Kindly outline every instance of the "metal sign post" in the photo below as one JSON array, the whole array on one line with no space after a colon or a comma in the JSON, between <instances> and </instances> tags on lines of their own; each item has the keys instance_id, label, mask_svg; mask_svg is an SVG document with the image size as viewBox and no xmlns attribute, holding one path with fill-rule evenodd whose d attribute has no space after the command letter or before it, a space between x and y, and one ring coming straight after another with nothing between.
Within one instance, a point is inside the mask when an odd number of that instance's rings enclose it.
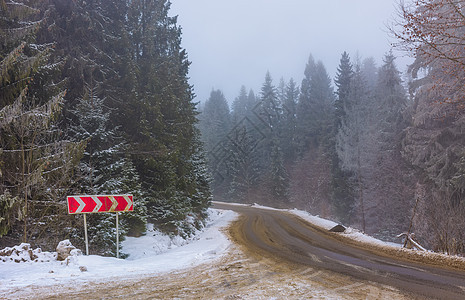
<instances>
[{"instance_id":1,"label":"metal sign post","mask_svg":"<svg viewBox=\"0 0 465 300\"><path fill-rule=\"evenodd\" d=\"M118 224L119 224L118 216L118 212L116 212L116 257L119 258L119 228Z\"/></svg>"},{"instance_id":2,"label":"metal sign post","mask_svg":"<svg viewBox=\"0 0 465 300\"><path fill-rule=\"evenodd\" d=\"M88 213L111 212L116 212L116 257L119 258L119 212L133 211L133 195L84 195L80 196L67 196L68 208L68 214L77 214L81 213L84 214L84 225L86 249L86 255L89 255L88 246L88 240L86 214Z\"/></svg>"},{"instance_id":3,"label":"metal sign post","mask_svg":"<svg viewBox=\"0 0 465 300\"><path fill-rule=\"evenodd\" d=\"M86 214L83 214L84 219L84 223L85 239L86 253L87 257L89 255L88 244L88 238L87 229Z\"/></svg>"}]
</instances>

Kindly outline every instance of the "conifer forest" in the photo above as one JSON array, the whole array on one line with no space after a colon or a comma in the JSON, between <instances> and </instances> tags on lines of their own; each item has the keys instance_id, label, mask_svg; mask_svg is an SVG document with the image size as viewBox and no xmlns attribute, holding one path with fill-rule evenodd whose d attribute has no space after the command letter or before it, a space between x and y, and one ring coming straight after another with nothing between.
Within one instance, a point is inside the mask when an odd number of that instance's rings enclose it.
<instances>
[{"instance_id":1,"label":"conifer forest","mask_svg":"<svg viewBox=\"0 0 465 300\"><path fill-rule=\"evenodd\" d=\"M1 0L0 41L0 245L7 246L23 241L47 249L54 249L59 241L68 238L83 249L83 227L82 216L67 215L66 195L92 195L125 193L134 195L136 211L122 215L120 235L138 236L144 233L147 221L156 224L161 230L186 235L202 225L211 197L196 118L196 110L187 76L189 65L186 52L180 47L181 33L175 17L168 16L170 2L165 0L143 1L97 1L47 0L15 1ZM89 218L89 243L101 254L113 255L115 251L115 214L92 214Z\"/></svg>"},{"instance_id":2,"label":"conifer forest","mask_svg":"<svg viewBox=\"0 0 465 300\"><path fill-rule=\"evenodd\" d=\"M396 41L393 46L412 55L414 59L404 77L397 66L394 51L378 54L384 57L379 65L374 58L341 53L336 74L331 78L322 61L311 55L302 66L303 81L280 79L280 74L264 74L262 87L238 87L236 99L226 99L221 89L212 89L209 99L196 99L189 77L188 51L181 47L182 32L176 17L170 16L170 0L0 0L0 247L26 242L49 250L66 237L82 249L84 242L82 216L68 214L66 195L131 193L135 196L134 212L121 215L121 237L143 235L148 222L166 232L188 236L194 230L202 227L212 200L265 205L281 208L298 208L357 228L373 236L392 241L402 232L414 232L422 244L436 251L457 254L465 254L465 34L465 1L419 0L408 6L399 3L399 20L389 30ZM116 250L114 214L94 214L88 218L90 242L99 254L113 255Z\"/></svg>"}]
</instances>

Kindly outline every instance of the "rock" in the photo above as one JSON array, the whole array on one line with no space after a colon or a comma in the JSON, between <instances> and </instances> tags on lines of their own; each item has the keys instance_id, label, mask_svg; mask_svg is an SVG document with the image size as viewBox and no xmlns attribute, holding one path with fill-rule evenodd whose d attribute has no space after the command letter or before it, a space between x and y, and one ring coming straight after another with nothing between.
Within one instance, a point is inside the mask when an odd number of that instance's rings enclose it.
<instances>
[{"instance_id":1,"label":"rock","mask_svg":"<svg viewBox=\"0 0 465 300\"><path fill-rule=\"evenodd\" d=\"M59 243L56 249L57 253L57 260L59 261L63 261L71 255L71 251L76 249L71 243L69 240L64 240L60 242Z\"/></svg>"},{"instance_id":2,"label":"rock","mask_svg":"<svg viewBox=\"0 0 465 300\"><path fill-rule=\"evenodd\" d=\"M79 249L74 249L70 251L70 255L73 256L80 256L82 255L82 251Z\"/></svg>"},{"instance_id":3,"label":"rock","mask_svg":"<svg viewBox=\"0 0 465 300\"><path fill-rule=\"evenodd\" d=\"M339 224L335 226L328 231L333 232L341 233L345 231L347 229L342 225Z\"/></svg>"},{"instance_id":4,"label":"rock","mask_svg":"<svg viewBox=\"0 0 465 300\"><path fill-rule=\"evenodd\" d=\"M79 268L81 272L87 272L88 271L86 266L80 266Z\"/></svg>"}]
</instances>

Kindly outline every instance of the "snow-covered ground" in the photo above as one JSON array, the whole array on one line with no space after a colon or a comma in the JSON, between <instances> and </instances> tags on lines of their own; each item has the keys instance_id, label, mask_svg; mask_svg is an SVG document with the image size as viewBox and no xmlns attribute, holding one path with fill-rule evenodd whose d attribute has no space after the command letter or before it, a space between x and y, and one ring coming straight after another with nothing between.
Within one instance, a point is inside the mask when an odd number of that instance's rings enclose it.
<instances>
[{"instance_id":1,"label":"snow-covered ground","mask_svg":"<svg viewBox=\"0 0 465 300\"><path fill-rule=\"evenodd\" d=\"M220 231L236 218L236 212L210 209L209 214L209 219L205 228L197 233L190 240L185 240L178 237L170 238L157 232L150 228L145 236L138 238L128 238L123 242L122 251L130 256L126 259L119 259L94 255L86 256L73 256L68 263L56 261L56 253L40 252L35 250L36 261L29 261L28 257L25 258L26 262L18 263L9 260L3 263L0 258L0 299L7 296L10 290L36 285L41 286L70 283L74 284L99 281L103 279L108 280L123 276L127 278L150 274L157 274L194 266L216 259L228 250L231 241ZM12 254L13 260L18 257ZM85 267L86 271L80 271Z\"/></svg>"},{"instance_id":2,"label":"snow-covered ground","mask_svg":"<svg viewBox=\"0 0 465 300\"><path fill-rule=\"evenodd\" d=\"M0 299L7 298L11 292L26 291L30 292L37 286L45 287L57 285L63 286L112 281L122 278L135 281L144 275L148 276L164 274L175 270L188 269L206 263L213 265L226 256L233 247L223 231L238 215L234 212L225 210L209 209L209 219L205 228L197 233L191 238L186 240L179 237L171 238L156 231L149 227L145 236L137 238L127 238L123 243L122 248L123 252L129 254L129 258L121 259L93 255L87 256L72 256L68 263L56 261L56 253L42 252L35 250L28 250L26 245L17 246L11 255L0 257ZM357 230L348 227L343 235L359 242L384 247L399 249L400 245L384 242L363 234ZM292 213L324 229L329 229L338 224L331 221L317 217L303 211L293 209L291 210L280 210ZM434 254L429 252L424 252L419 255L435 255L440 258L445 255ZM276 209L260 206L255 204L254 207L265 209ZM456 258L458 262L463 263L464 258ZM21 260L26 262L17 263L13 260Z\"/></svg>"},{"instance_id":3,"label":"snow-covered ground","mask_svg":"<svg viewBox=\"0 0 465 300\"><path fill-rule=\"evenodd\" d=\"M381 246L402 247L401 241L399 239L399 244L390 242L385 242L365 234L358 230L351 227L347 227L344 233L344 236L363 243ZM338 224L338 223L316 216L311 215L307 212L295 209L290 210L286 210L317 226L328 230L332 228Z\"/></svg>"}]
</instances>

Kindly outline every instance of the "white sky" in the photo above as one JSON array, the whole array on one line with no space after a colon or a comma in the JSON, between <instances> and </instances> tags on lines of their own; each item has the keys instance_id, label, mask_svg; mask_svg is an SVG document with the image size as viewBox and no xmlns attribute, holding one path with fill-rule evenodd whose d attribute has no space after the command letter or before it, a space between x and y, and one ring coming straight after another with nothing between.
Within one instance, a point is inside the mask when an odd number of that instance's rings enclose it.
<instances>
[{"instance_id":1,"label":"white sky","mask_svg":"<svg viewBox=\"0 0 465 300\"><path fill-rule=\"evenodd\" d=\"M183 29L183 36L182 46L187 50L191 64L189 76L197 96L196 101L205 101L213 88L222 90L230 103L238 96L242 84L258 93L264 80L265 74L269 70L276 86L282 76L287 81L292 77L300 84L308 57L311 53L315 59L323 61L331 78L334 78L342 52L347 51L353 59L358 53L362 58L373 56L380 65L383 55L388 52L394 40L389 36L386 25L395 19L397 0L217 0L172 0L171 15L178 15L178 23ZM407 60L405 58L396 60L399 68L403 70ZM406 54L394 52L397 56Z\"/></svg>"}]
</instances>

